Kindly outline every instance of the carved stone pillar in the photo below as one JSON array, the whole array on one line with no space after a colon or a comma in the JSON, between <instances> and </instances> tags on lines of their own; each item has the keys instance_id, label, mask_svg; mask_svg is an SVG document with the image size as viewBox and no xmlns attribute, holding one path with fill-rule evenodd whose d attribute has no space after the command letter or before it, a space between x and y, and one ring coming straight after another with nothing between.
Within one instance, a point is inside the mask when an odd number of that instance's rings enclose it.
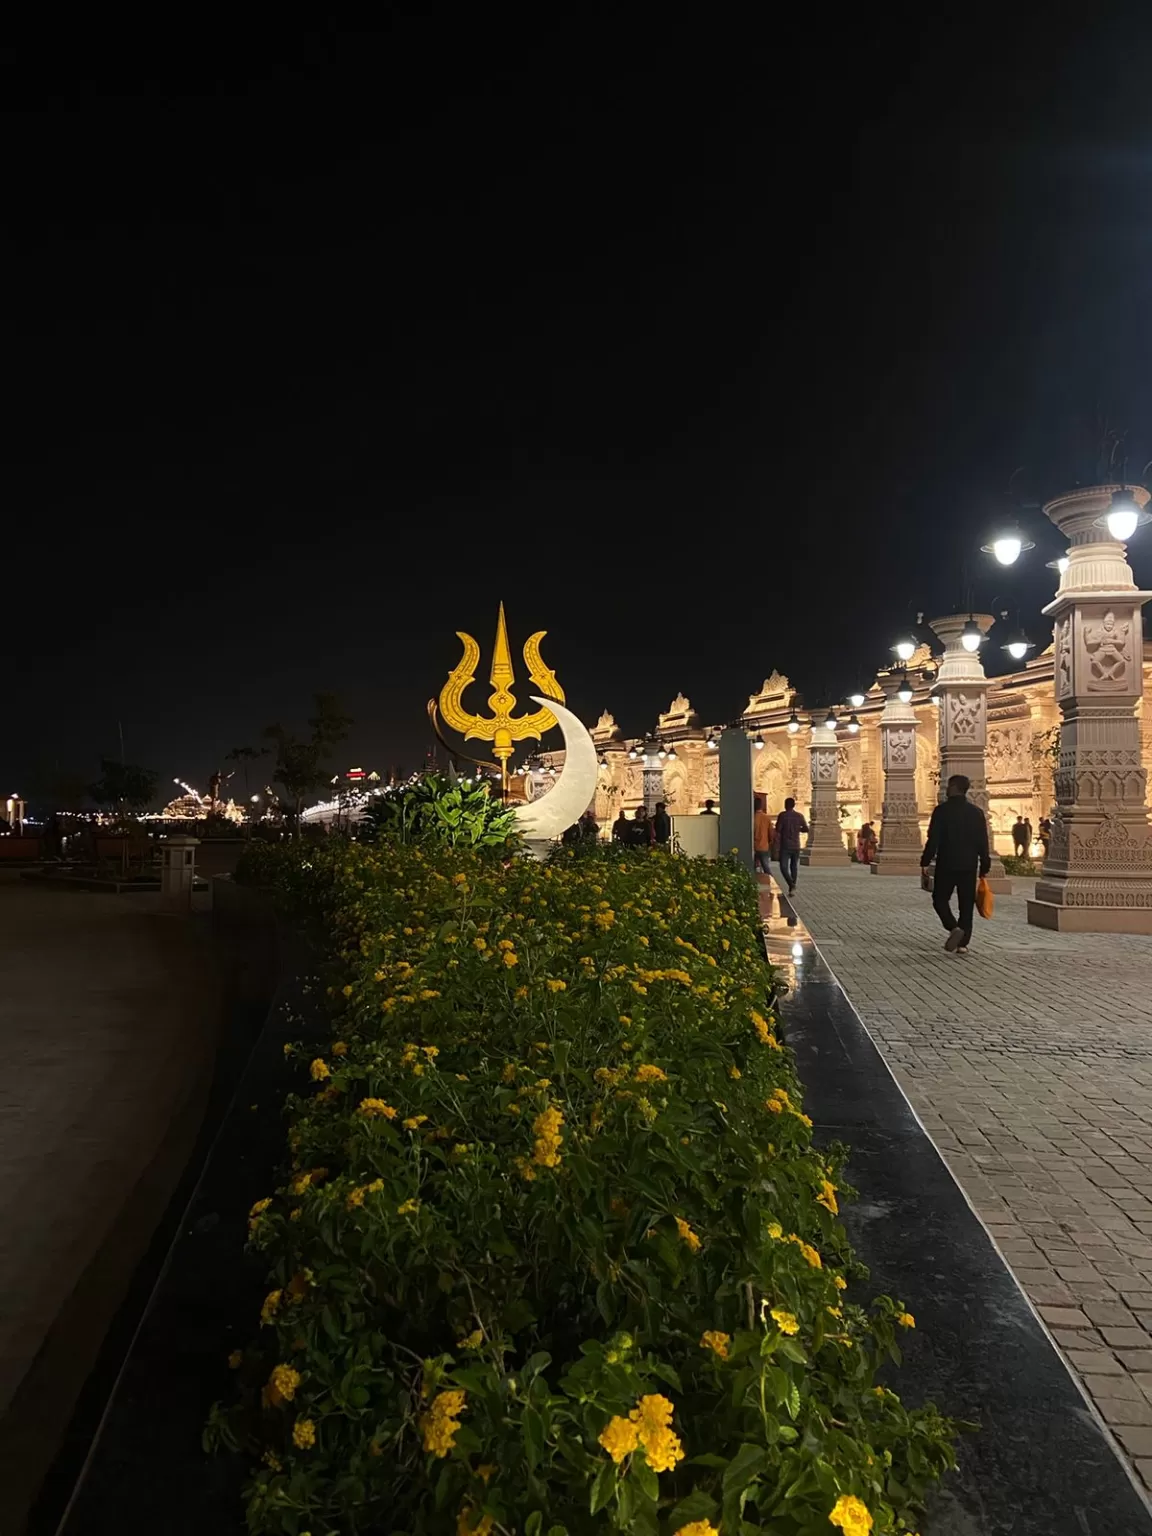
<instances>
[{"instance_id":1,"label":"carved stone pillar","mask_svg":"<svg viewBox=\"0 0 1152 1536\"><path fill-rule=\"evenodd\" d=\"M1069 562L1054 601L1043 610L1054 619L1054 693L1062 714L1059 760L1055 777L1056 804L1049 855L1027 912L1029 924L1068 931L1152 933L1152 831L1149 827L1137 708L1142 690L1142 606L1152 594L1137 589L1124 550L1096 520L1108 510L1115 485L1082 488L1047 503L1043 511L1070 541ZM1149 499L1145 489L1130 487L1141 506Z\"/></svg>"},{"instance_id":2,"label":"carved stone pillar","mask_svg":"<svg viewBox=\"0 0 1152 1536\"><path fill-rule=\"evenodd\" d=\"M650 817L654 812L656 804L664 801L664 766L654 750L643 757L643 804Z\"/></svg>"},{"instance_id":3,"label":"carved stone pillar","mask_svg":"<svg viewBox=\"0 0 1152 1536\"><path fill-rule=\"evenodd\" d=\"M969 618L965 615L950 615L929 621L931 627L946 647L933 691L939 696L939 801L946 799L948 778L959 773L970 780L969 799L988 816L989 804L986 769L987 721L987 690L991 685L984 672L979 652L972 653L964 648L960 638ZM989 884L996 893L1011 894L1012 886L994 849ZM973 615L983 635L988 633L995 621L993 615ZM989 827L989 842L992 849L991 831Z\"/></svg>"},{"instance_id":4,"label":"carved stone pillar","mask_svg":"<svg viewBox=\"0 0 1152 1536\"><path fill-rule=\"evenodd\" d=\"M916 759L916 716L911 704L902 702L897 696L898 678L890 675L883 682L886 700L880 721L884 783L880 840L877 857L871 866L872 873L883 875L911 875L919 873L922 843L915 783Z\"/></svg>"},{"instance_id":5,"label":"carved stone pillar","mask_svg":"<svg viewBox=\"0 0 1152 1536\"><path fill-rule=\"evenodd\" d=\"M840 830L837 795L839 750L836 732L825 726L813 726L809 743L811 796L808 819L810 830L807 846L801 857L801 862L814 867L829 866L843 866L850 862Z\"/></svg>"}]
</instances>

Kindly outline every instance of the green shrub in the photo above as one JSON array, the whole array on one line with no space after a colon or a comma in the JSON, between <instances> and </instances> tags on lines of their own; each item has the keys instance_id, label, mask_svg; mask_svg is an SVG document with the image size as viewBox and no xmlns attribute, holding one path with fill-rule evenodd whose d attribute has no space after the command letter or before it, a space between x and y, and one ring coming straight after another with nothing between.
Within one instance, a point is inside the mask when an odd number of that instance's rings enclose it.
<instances>
[{"instance_id":1,"label":"green shrub","mask_svg":"<svg viewBox=\"0 0 1152 1536\"><path fill-rule=\"evenodd\" d=\"M489 861L445 847L254 848L241 874L277 888L291 913L316 920L331 949L332 1047L301 1067L302 1091L288 1102L292 1167L279 1190L252 1208L251 1239L271 1268L258 1337L237 1360L238 1403L214 1413L208 1442L246 1449L257 1461L247 1489L249 1530L260 1533L512 1533L545 1536L614 1530L643 1534L893 1532L908 1529L928 1485L953 1463L952 1426L931 1408L910 1411L874 1378L912 1318L888 1297L857 1301L847 1282L865 1280L836 1217L843 1149L815 1149L792 1065L763 999L773 979L759 951L755 886L742 870L668 857Z\"/></svg>"},{"instance_id":2,"label":"green shrub","mask_svg":"<svg viewBox=\"0 0 1152 1536\"><path fill-rule=\"evenodd\" d=\"M1038 878L1043 870L1043 862L1026 857L1004 855L1001 862L1007 875L1022 878Z\"/></svg>"},{"instance_id":3,"label":"green shrub","mask_svg":"<svg viewBox=\"0 0 1152 1536\"><path fill-rule=\"evenodd\" d=\"M426 772L412 783L387 792L373 800L360 825L363 842L384 838L407 844L439 840L453 847L476 848L503 847L517 837L515 809L492 795L488 784Z\"/></svg>"}]
</instances>

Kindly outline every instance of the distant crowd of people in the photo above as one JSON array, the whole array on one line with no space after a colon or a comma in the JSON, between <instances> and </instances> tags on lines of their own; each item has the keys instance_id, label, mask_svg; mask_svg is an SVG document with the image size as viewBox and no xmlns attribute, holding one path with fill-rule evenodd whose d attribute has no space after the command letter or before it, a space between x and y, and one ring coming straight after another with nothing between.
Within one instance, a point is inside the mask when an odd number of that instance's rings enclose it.
<instances>
[{"instance_id":1,"label":"distant crowd of people","mask_svg":"<svg viewBox=\"0 0 1152 1536\"><path fill-rule=\"evenodd\" d=\"M671 836L671 821L664 802L658 802L651 817L643 805L637 807L630 820L622 808L612 827L612 840L624 846L643 847L668 844Z\"/></svg>"},{"instance_id":2,"label":"distant crowd of people","mask_svg":"<svg viewBox=\"0 0 1152 1536\"><path fill-rule=\"evenodd\" d=\"M1038 841L1041 845L1043 857L1047 858L1051 836L1051 822L1049 818L1041 817L1035 832L1030 818L1018 816L1011 830L1015 856L1022 858L1030 857L1034 842Z\"/></svg>"}]
</instances>

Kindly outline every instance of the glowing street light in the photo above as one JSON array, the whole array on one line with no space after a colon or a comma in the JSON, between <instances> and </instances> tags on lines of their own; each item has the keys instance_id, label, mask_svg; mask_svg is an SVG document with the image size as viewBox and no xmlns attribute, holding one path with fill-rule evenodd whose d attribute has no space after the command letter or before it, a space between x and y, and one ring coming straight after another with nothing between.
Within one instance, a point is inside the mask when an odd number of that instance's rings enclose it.
<instances>
[{"instance_id":1,"label":"glowing street light","mask_svg":"<svg viewBox=\"0 0 1152 1536\"><path fill-rule=\"evenodd\" d=\"M914 637L910 634L899 638L892 648L900 661L905 663L911 659L917 648L917 643Z\"/></svg>"},{"instance_id":2,"label":"glowing street light","mask_svg":"<svg viewBox=\"0 0 1152 1536\"><path fill-rule=\"evenodd\" d=\"M833 708L829 708L824 723L825 728L834 731L838 730L839 726L839 722Z\"/></svg>"},{"instance_id":3,"label":"glowing street light","mask_svg":"<svg viewBox=\"0 0 1152 1536\"><path fill-rule=\"evenodd\" d=\"M854 710L861 708L865 703L865 694L857 690L848 696L848 702Z\"/></svg>"},{"instance_id":4,"label":"glowing street light","mask_svg":"<svg viewBox=\"0 0 1152 1536\"><path fill-rule=\"evenodd\" d=\"M757 751L762 751L765 745L762 734L758 732L755 737L753 742L754 746Z\"/></svg>"},{"instance_id":5,"label":"glowing street light","mask_svg":"<svg viewBox=\"0 0 1152 1536\"><path fill-rule=\"evenodd\" d=\"M1002 648L1013 660L1022 660L1033 646L1022 628L1018 627L1010 636L1008 640L1003 644Z\"/></svg>"},{"instance_id":6,"label":"glowing street light","mask_svg":"<svg viewBox=\"0 0 1152 1536\"><path fill-rule=\"evenodd\" d=\"M1000 565L1009 566L1014 565L1021 553L1034 548L1034 543L1026 538L1017 525L1013 525L1000 531L989 543L982 546L982 552L991 553Z\"/></svg>"},{"instance_id":7,"label":"glowing street light","mask_svg":"<svg viewBox=\"0 0 1152 1536\"><path fill-rule=\"evenodd\" d=\"M859 732L860 728L860 723L856 714L854 713L850 715L847 724L847 728L850 734L855 734Z\"/></svg>"},{"instance_id":8,"label":"glowing street light","mask_svg":"<svg viewBox=\"0 0 1152 1536\"><path fill-rule=\"evenodd\" d=\"M909 703L913 697L914 691L913 684L906 671L901 674L897 690L897 696L900 701L904 703Z\"/></svg>"},{"instance_id":9,"label":"glowing street light","mask_svg":"<svg viewBox=\"0 0 1152 1536\"><path fill-rule=\"evenodd\" d=\"M800 729L801 723L795 708L794 708L787 722L786 728L789 734L796 734Z\"/></svg>"},{"instance_id":10,"label":"glowing street light","mask_svg":"<svg viewBox=\"0 0 1152 1536\"><path fill-rule=\"evenodd\" d=\"M978 651L984 639L984 635L974 618L971 614L961 633L961 644L970 654Z\"/></svg>"},{"instance_id":11,"label":"glowing street light","mask_svg":"<svg viewBox=\"0 0 1152 1536\"><path fill-rule=\"evenodd\" d=\"M1139 527L1152 520L1152 515L1140 507L1130 489L1125 487L1113 492L1109 509L1097 522L1097 526L1106 526L1111 537L1117 542L1126 543Z\"/></svg>"},{"instance_id":12,"label":"glowing street light","mask_svg":"<svg viewBox=\"0 0 1152 1536\"><path fill-rule=\"evenodd\" d=\"M1070 564L1069 557L1066 555L1047 562L1045 567L1056 571L1062 576L1067 570Z\"/></svg>"}]
</instances>

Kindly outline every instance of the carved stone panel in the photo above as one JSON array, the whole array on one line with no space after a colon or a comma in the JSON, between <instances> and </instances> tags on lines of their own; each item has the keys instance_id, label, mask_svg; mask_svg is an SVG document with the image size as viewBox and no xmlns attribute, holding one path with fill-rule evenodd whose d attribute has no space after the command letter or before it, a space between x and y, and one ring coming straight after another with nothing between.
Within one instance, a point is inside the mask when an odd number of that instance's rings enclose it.
<instances>
[{"instance_id":1,"label":"carved stone panel","mask_svg":"<svg viewBox=\"0 0 1152 1536\"><path fill-rule=\"evenodd\" d=\"M968 692L958 689L944 692L942 703L943 738L945 746L966 746L979 747L984 744L986 733L986 702L983 689Z\"/></svg>"},{"instance_id":2,"label":"carved stone panel","mask_svg":"<svg viewBox=\"0 0 1152 1536\"><path fill-rule=\"evenodd\" d=\"M1076 680L1082 693L1092 695L1138 694L1139 690L1134 663L1141 637L1139 623L1134 624L1131 610L1102 605L1081 608L1078 612L1079 649L1076 658Z\"/></svg>"},{"instance_id":3,"label":"carved stone panel","mask_svg":"<svg viewBox=\"0 0 1152 1536\"><path fill-rule=\"evenodd\" d=\"M911 726L894 726L884 728L882 732L883 744L883 765L886 772L903 769L907 770L912 767L914 760L915 728Z\"/></svg>"},{"instance_id":4,"label":"carved stone panel","mask_svg":"<svg viewBox=\"0 0 1152 1536\"><path fill-rule=\"evenodd\" d=\"M1054 689L1057 700L1069 698L1073 695L1072 662L1072 616L1068 615L1056 620L1054 627Z\"/></svg>"}]
</instances>

